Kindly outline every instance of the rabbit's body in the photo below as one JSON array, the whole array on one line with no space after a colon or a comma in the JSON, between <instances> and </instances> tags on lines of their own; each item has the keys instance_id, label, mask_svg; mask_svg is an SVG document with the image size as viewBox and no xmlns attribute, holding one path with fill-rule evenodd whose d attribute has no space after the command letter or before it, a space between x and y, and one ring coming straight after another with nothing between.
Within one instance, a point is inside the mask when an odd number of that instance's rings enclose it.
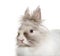
<instances>
[{"instance_id":1,"label":"rabbit's body","mask_svg":"<svg viewBox=\"0 0 60 56\"><path fill-rule=\"evenodd\" d=\"M28 12L28 10L26 10L25 14L22 21L21 27L19 29L17 39L18 48L17 49L17 56L60 56L60 31L54 30L56 31L51 31L49 32L44 26L43 27L41 23L42 19L41 21L41 15L40 8L37 8L33 13L31 16Z\"/></svg>"},{"instance_id":2,"label":"rabbit's body","mask_svg":"<svg viewBox=\"0 0 60 56\"><path fill-rule=\"evenodd\" d=\"M60 56L60 32L58 31L52 31L52 33L51 31L47 37L46 41L45 41L41 44L39 45L41 46L35 47L19 47L18 46L17 51L20 56Z\"/></svg>"}]
</instances>

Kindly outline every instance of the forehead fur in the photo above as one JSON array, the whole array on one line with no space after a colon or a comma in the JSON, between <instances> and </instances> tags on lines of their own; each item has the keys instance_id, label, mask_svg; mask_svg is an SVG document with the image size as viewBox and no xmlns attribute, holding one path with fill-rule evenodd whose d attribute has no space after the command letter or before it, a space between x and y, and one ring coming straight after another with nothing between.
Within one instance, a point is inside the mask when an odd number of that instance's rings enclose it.
<instances>
[{"instance_id":1,"label":"forehead fur","mask_svg":"<svg viewBox=\"0 0 60 56\"><path fill-rule=\"evenodd\" d=\"M28 21L24 22L23 22L21 26L23 27L24 25L24 28L27 27L35 29L38 29L39 28L38 25L32 22Z\"/></svg>"}]
</instances>

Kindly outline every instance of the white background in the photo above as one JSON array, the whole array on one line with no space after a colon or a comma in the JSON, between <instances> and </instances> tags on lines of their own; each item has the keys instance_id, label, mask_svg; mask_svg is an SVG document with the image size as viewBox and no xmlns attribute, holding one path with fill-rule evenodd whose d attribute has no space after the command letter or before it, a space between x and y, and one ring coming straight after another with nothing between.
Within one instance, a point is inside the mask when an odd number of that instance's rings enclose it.
<instances>
[{"instance_id":1,"label":"white background","mask_svg":"<svg viewBox=\"0 0 60 56\"><path fill-rule=\"evenodd\" d=\"M42 19L44 19L45 20L44 25L49 29L60 29L60 0L0 0L0 56L16 56L15 52L16 48L16 37L19 25L18 21L19 23L19 17L24 14L25 9L28 7L29 7L32 12L38 5L40 5L42 14Z\"/></svg>"}]
</instances>

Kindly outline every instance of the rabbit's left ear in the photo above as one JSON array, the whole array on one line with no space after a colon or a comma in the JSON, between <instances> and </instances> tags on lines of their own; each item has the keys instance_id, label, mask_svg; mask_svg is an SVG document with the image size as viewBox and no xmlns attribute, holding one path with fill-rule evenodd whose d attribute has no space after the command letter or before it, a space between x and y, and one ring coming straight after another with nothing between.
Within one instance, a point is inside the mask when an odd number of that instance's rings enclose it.
<instances>
[{"instance_id":1,"label":"rabbit's left ear","mask_svg":"<svg viewBox=\"0 0 60 56\"><path fill-rule=\"evenodd\" d=\"M41 10L38 6L35 11L33 13L32 17L34 21L39 22L41 21Z\"/></svg>"}]
</instances>

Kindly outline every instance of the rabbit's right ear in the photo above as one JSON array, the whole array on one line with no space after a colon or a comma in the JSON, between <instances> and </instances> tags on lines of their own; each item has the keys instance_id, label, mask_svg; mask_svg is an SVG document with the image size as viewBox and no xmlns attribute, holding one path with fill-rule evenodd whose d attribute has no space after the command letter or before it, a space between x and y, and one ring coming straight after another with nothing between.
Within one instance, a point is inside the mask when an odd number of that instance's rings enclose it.
<instances>
[{"instance_id":1,"label":"rabbit's right ear","mask_svg":"<svg viewBox=\"0 0 60 56\"><path fill-rule=\"evenodd\" d=\"M23 19L23 20L28 19L30 18L29 9L30 8L27 8L24 14Z\"/></svg>"},{"instance_id":2,"label":"rabbit's right ear","mask_svg":"<svg viewBox=\"0 0 60 56\"><path fill-rule=\"evenodd\" d=\"M33 20L37 22L41 22L41 10L39 6L38 6L35 11L34 11L32 16Z\"/></svg>"}]
</instances>

